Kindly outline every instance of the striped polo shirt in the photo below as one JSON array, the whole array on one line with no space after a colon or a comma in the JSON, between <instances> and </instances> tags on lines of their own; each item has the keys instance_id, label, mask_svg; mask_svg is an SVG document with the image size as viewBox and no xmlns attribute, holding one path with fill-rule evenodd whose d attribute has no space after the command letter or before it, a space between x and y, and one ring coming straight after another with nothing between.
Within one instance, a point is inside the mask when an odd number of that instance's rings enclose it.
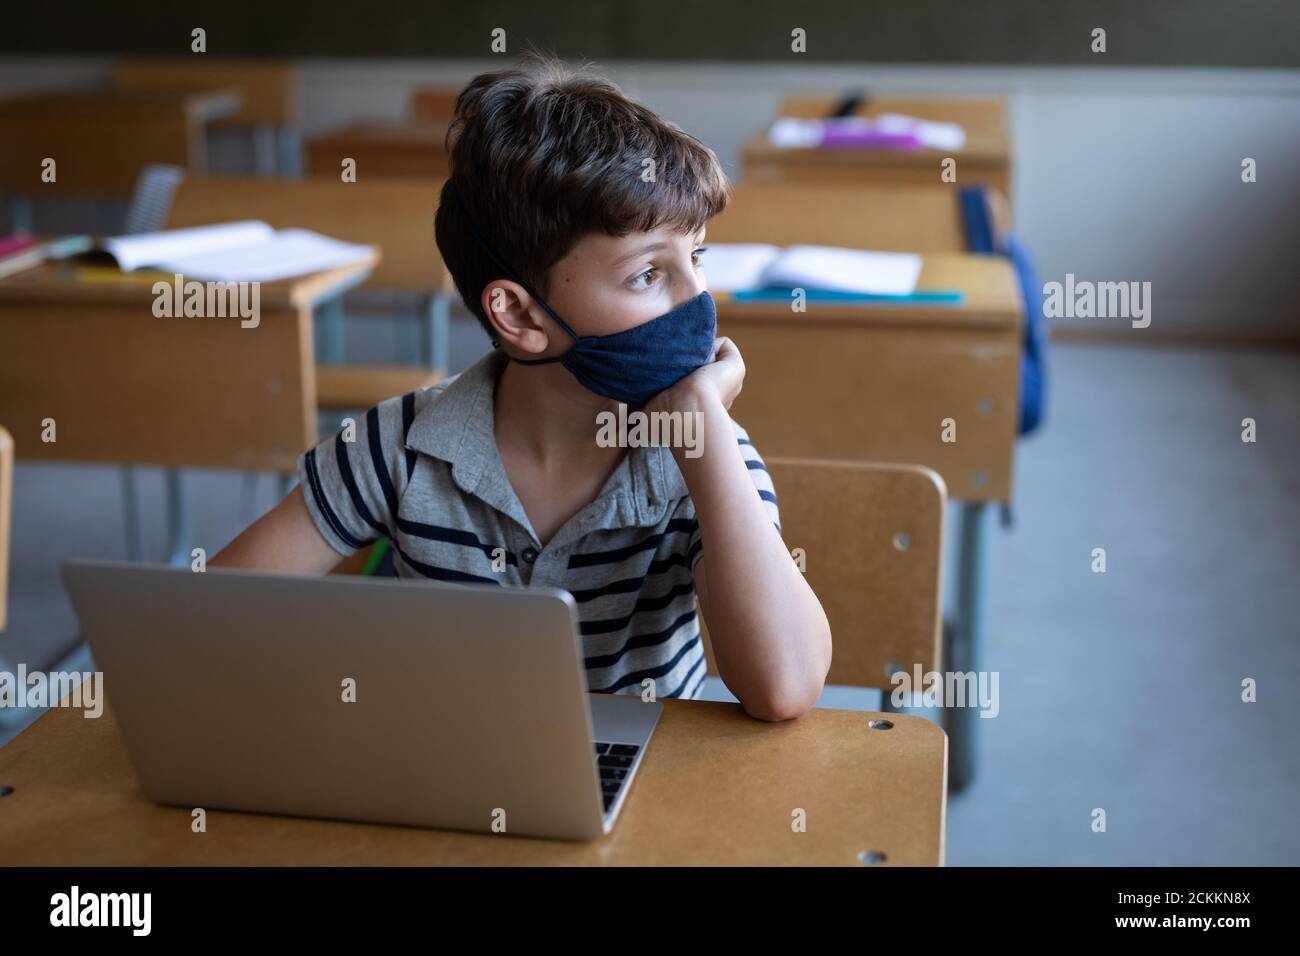
<instances>
[{"instance_id":1,"label":"striped polo shirt","mask_svg":"<svg viewBox=\"0 0 1300 956\"><path fill-rule=\"evenodd\" d=\"M422 390L385 401L357 420L351 442L342 433L302 455L297 468L307 506L320 532L337 552L346 556L379 538L390 540L399 576L473 585L559 588L571 593L577 605L588 686L590 691L640 695L644 679L653 679L655 697L698 697L706 671L697 613L693 571L704 547L689 490L668 447L631 447L598 496L567 521L545 546L539 541L505 473L494 438L494 389L507 357L495 350L459 375ZM779 529L777 503L770 477L742 427L734 425L750 478Z\"/></svg>"}]
</instances>

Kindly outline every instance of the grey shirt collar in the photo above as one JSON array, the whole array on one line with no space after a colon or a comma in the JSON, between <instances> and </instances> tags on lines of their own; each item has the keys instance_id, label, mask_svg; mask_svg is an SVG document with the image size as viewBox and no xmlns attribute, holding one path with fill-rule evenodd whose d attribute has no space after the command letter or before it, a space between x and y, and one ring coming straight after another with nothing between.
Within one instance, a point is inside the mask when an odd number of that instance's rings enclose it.
<instances>
[{"instance_id":1,"label":"grey shirt collar","mask_svg":"<svg viewBox=\"0 0 1300 956\"><path fill-rule=\"evenodd\" d=\"M496 349L450 380L412 421L405 447L450 463L454 481L464 493L473 495L518 523L536 537L504 470L494 435L494 397L496 381L509 358ZM605 528L656 525L668 510L689 493L670 450L664 447L631 447L596 499L569 520L547 547Z\"/></svg>"}]
</instances>

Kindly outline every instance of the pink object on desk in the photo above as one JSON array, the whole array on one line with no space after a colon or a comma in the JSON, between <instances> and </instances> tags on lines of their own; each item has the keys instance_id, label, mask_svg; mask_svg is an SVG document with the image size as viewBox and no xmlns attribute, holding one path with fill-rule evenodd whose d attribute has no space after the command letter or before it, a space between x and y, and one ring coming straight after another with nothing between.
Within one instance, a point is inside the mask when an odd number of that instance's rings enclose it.
<instances>
[{"instance_id":1,"label":"pink object on desk","mask_svg":"<svg viewBox=\"0 0 1300 956\"><path fill-rule=\"evenodd\" d=\"M33 236L23 233L19 233L0 237L0 258L32 248L36 244Z\"/></svg>"},{"instance_id":2,"label":"pink object on desk","mask_svg":"<svg viewBox=\"0 0 1300 956\"><path fill-rule=\"evenodd\" d=\"M900 133L886 133L865 129L849 129L833 126L824 129L820 147L826 149L872 149L895 150L918 150L924 148L924 144L916 135Z\"/></svg>"},{"instance_id":3,"label":"pink object on desk","mask_svg":"<svg viewBox=\"0 0 1300 956\"><path fill-rule=\"evenodd\" d=\"M965 131L957 124L932 122L898 114L882 114L872 117L836 117L821 119L807 119L792 117L779 117L769 129L769 142L779 148L805 148L844 150L918 151L929 149L960 150L965 142Z\"/></svg>"}]
</instances>

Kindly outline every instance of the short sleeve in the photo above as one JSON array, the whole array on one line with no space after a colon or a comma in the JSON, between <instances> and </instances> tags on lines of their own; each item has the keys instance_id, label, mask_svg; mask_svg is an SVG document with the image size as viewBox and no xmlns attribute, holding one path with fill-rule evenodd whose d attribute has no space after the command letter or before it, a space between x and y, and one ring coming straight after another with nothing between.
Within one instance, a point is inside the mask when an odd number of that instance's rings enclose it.
<instances>
[{"instance_id":1,"label":"short sleeve","mask_svg":"<svg viewBox=\"0 0 1300 956\"><path fill-rule=\"evenodd\" d=\"M413 467L414 454L405 449L405 435L413 413L413 394L386 401L346 424L335 437L325 440L299 457L298 475L308 509L321 535L338 553L347 556L381 538L391 538L399 502Z\"/></svg>"},{"instance_id":2,"label":"short sleeve","mask_svg":"<svg viewBox=\"0 0 1300 956\"><path fill-rule=\"evenodd\" d=\"M745 429L733 421L736 438L750 478L766 508L771 520L779 533L781 528L778 504L775 488L761 456L751 441ZM703 544L697 519L688 546L688 555L692 572L703 554ZM695 513L692 506L692 519Z\"/></svg>"}]
</instances>

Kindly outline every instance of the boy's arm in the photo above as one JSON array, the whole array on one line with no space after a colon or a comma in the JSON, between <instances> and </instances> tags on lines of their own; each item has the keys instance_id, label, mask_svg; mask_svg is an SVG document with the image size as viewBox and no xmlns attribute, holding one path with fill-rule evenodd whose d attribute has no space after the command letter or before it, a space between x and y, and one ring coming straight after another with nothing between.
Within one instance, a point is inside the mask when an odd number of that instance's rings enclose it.
<instances>
[{"instance_id":1,"label":"boy's arm","mask_svg":"<svg viewBox=\"0 0 1300 956\"><path fill-rule=\"evenodd\" d=\"M303 496L302 486L298 485L275 507L246 529L209 562L209 567L281 571L308 574L324 574L337 565L343 558L322 536L310 514Z\"/></svg>"},{"instance_id":2,"label":"boy's arm","mask_svg":"<svg viewBox=\"0 0 1300 956\"><path fill-rule=\"evenodd\" d=\"M210 566L318 574L326 573L344 559L381 538L393 538L392 517L412 466L404 442L407 421L415 411L412 394L387 400L351 422L336 435L321 442L298 458L298 485L282 502L242 533L210 562Z\"/></svg>"},{"instance_id":3,"label":"boy's arm","mask_svg":"<svg viewBox=\"0 0 1300 956\"><path fill-rule=\"evenodd\" d=\"M812 707L820 695L831 660L830 628L820 602L796 567L750 477L728 411L744 377L743 362L733 343L721 338L715 360L652 400L646 411L678 411L699 414L702 424L702 455L687 458L684 448L672 449L692 497L705 550L695 569L696 588L708 627L719 674L750 715L767 721L795 718Z\"/></svg>"}]
</instances>

